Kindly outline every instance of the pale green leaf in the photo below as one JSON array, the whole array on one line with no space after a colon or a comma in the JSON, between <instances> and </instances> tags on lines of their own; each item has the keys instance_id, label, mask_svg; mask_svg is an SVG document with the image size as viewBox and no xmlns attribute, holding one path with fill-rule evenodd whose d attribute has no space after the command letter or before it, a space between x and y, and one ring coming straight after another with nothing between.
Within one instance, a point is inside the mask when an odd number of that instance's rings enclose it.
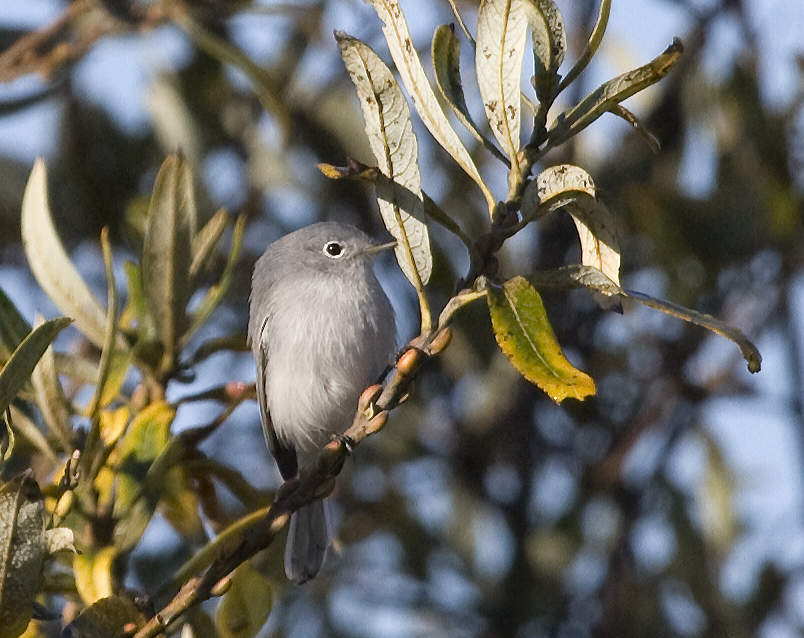
<instances>
[{"instance_id":1,"label":"pale green leaf","mask_svg":"<svg viewBox=\"0 0 804 638\"><path fill-rule=\"evenodd\" d=\"M537 385L555 401L560 402L569 397L581 400L596 393L592 378L578 370L564 357L548 319L539 293L523 277L515 277L500 287L489 285L487 297L494 333L501 350L521 374L531 382Z\"/></svg>"},{"instance_id":2,"label":"pale green leaf","mask_svg":"<svg viewBox=\"0 0 804 638\"><path fill-rule=\"evenodd\" d=\"M142 277L143 289L149 305L164 352L164 365L169 368L177 354L180 339L188 324L186 309L191 293L190 280L190 269L192 261L192 241L195 236L196 212L193 178L186 160L180 155L171 155L164 162L157 176L152 195L143 246L142 263Z\"/></svg>"},{"instance_id":3,"label":"pale green leaf","mask_svg":"<svg viewBox=\"0 0 804 638\"><path fill-rule=\"evenodd\" d=\"M61 330L72 322L67 318L58 318L47 321L35 329L22 341L4 367L0 371L0 413L4 412L25 382L29 379L35 367L48 347L56 337Z\"/></svg>"},{"instance_id":4,"label":"pale green leaf","mask_svg":"<svg viewBox=\"0 0 804 638\"><path fill-rule=\"evenodd\" d=\"M599 48L606 30L610 12L611 4L611 0L602 0L595 26L583 51L576 62L568 73L561 81L559 91L560 92L579 76L589 63Z\"/></svg>"},{"instance_id":5,"label":"pale green leaf","mask_svg":"<svg viewBox=\"0 0 804 638\"><path fill-rule=\"evenodd\" d=\"M193 256L190 268L190 276L194 278L198 275L208 262L213 253L215 247L218 243L229 223L229 215L224 209L220 209L213 216L196 235L193 239L192 244L192 252Z\"/></svg>"},{"instance_id":6,"label":"pale green leaf","mask_svg":"<svg viewBox=\"0 0 804 638\"><path fill-rule=\"evenodd\" d=\"M418 291L428 282L433 267L427 228L424 222L424 207L421 191L421 179L418 167L418 145L413 131L407 102L391 72L371 48L367 45L338 31L336 37L347 69L356 87L363 113L367 136L381 173L390 179L376 181L379 206L386 228L398 241L395 251L401 269Z\"/></svg>"},{"instance_id":7,"label":"pale green leaf","mask_svg":"<svg viewBox=\"0 0 804 638\"><path fill-rule=\"evenodd\" d=\"M74 319L77 328L94 344L101 348L105 337L106 314L81 277L70 260L54 228L48 203L46 168L42 160L37 158L24 193L21 215L21 233L24 249L32 272L40 285L62 313Z\"/></svg>"},{"instance_id":8,"label":"pale green leaf","mask_svg":"<svg viewBox=\"0 0 804 638\"><path fill-rule=\"evenodd\" d=\"M560 144L587 127L604 113L609 111L622 101L662 79L678 61L683 51L681 40L675 39L672 45L650 63L615 78L603 84L557 121L548 133L548 139L551 146Z\"/></svg>"},{"instance_id":9,"label":"pale green leaf","mask_svg":"<svg viewBox=\"0 0 804 638\"><path fill-rule=\"evenodd\" d=\"M510 161L481 132L473 120L466 105L460 72L460 44L452 25L442 25L437 28L433 38L431 52L437 85L442 96L452 109L459 120L475 138L503 162L510 166Z\"/></svg>"},{"instance_id":10,"label":"pale green leaf","mask_svg":"<svg viewBox=\"0 0 804 638\"><path fill-rule=\"evenodd\" d=\"M71 451L73 447L73 432L69 419L70 411L57 373L53 348L49 346L42 355L31 376L38 404L44 421L48 428L59 441L64 451ZM44 322L41 316L36 316L36 328Z\"/></svg>"},{"instance_id":11,"label":"pale green leaf","mask_svg":"<svg viewBox=\"0 0 804 638\"><path fill-rule=\"evenodd\" d=\"M513 171L521 172L517 156L520 145L521 103L520 94L521 76L527 29L523 0L482 0L479 8L475 57L479 90L492 131L502 148L509 156Z\"/></svg>"},{"instance_id":12,"label":"pale green leaf","mask_svg":"<svg viewBox=\"0 0 804 638\"><path fill-rule=\"evenodd\" d=\"M557 94L559 81L558 70L563 60L567 45L567 38L562 15L553 0L523 0L524 7L531 32L534 55L534 75L532 82L539 101L549 105Z\"/></svg>"},{"instance_id":13,"label":"pale green leaf","mask_svg":"<svg viewBox=\"0 0 804 638\"><path fill-rule=\"evenodd\" d=\"M481 177L471 157L455 131L449 123L436 98L411 39L404 14L397 0L366 0L374 7L384 24L383 31L392 57L406 89L413 100L417 112L425 125L436 140L478 185L483 193L490 212L494 208L496 201Z\"/></svg>"},{"instance_id":14,"label":"pale green leaf","mask_svg":"<svg viewBox=\"0 0 804 638\"><path fill-rule=\"evenodd\" d=\"M225 267L218 283L210 287L203 299L193 313L190 325L182 339L182 345L186 345L190 337L200 328L223 299L228 291L235 273L235 266L237 265L246 228L246 216L241 214L236 221L231 246Z\"/></svg>"},{"instance_id":15,"label":"pale green leaf","mask_svg":"<svg viewBox=\"0 0 804 638\"><path fill-rule=\"evenodd\" d=\"M30 470L4 484L0 489L0 638L17 638L26 628L32 616L35 597L40 587L44 559L46 554L44 509L40 490Z\"/></svg>"}]
</instances>

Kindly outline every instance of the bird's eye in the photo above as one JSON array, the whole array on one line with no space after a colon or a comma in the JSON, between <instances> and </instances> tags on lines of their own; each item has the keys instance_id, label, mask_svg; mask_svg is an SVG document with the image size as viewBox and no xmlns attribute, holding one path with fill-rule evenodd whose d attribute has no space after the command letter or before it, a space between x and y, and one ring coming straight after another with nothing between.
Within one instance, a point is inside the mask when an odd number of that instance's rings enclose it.
<instances>
[{"instance_id":1,"label":"bird's eye","mask_svg":"<svg viewBox=\"0 0 804 638\"><path fill-rule=\"evenodd\" d=\"M331 258L339 258L343 256L344 252L344 246L340 243L336 241L330 241L324 245L323 251L325 255Z\"/></svg>"}]
</instances>

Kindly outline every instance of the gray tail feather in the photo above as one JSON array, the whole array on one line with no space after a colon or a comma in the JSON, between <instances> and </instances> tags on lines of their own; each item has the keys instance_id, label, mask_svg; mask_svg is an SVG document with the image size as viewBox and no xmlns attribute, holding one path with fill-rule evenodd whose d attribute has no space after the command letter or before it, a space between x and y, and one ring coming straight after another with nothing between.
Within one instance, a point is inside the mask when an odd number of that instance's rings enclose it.
<instances>
[{"instance_id":1,"label":"gray tail feather","mask_svg":"<svg viewBox=\"0 0 804 638\"><path fill-rule=\"evenodd\" d=\"M291 516L286 544L284 561L286 574L289 579L297 584L301 584L313 578L319 571L324 561L327 549L331 541L331 533L328 513L324 501L319 500L299 510Z\"/></svg>"}]
</instances>

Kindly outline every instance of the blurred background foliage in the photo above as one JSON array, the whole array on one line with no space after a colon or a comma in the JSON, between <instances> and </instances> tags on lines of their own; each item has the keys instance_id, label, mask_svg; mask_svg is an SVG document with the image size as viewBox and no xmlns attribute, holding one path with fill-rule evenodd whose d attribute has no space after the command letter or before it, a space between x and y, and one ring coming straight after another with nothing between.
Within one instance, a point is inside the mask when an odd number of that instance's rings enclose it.
<instances>
[{"instance_id":1,"label":"blurred background foliage","mask_svg":"<svg viewBox=\"0 0 804 638\"><path fill-rule=\"evenodd\" d=\"M801 84L804 20L797 2L680 1L660 3L614 3L612 25L582 93L610 77L651 59L677 34L686 43L683 59L667 78L628 105L662 142L658 155L623 122L606 117L547 157L548 164L573 163L588 170L622 229L623 285L707 312L738 326L757 342L765 357L762 374L750 378L734 345L646 308L627 309L625 316L602 311L584 290L544 295L549 315L567 355L597 381L598 396L559 407L521 378L498 352L484 311L471 308L458 317L451 347L424 371L410 400L393 413L388 428L359 451L337 483L338 543L321 575L304 587L289 587L281 575L279 546L244 567L225 609L212 602L188 615L196 635L253 635L273 604L263 635L426 636L794 636L804 630L804 475L802 214L804 190L804 89ZM244 341L251 267L270 240L320 219L347 221L378 235L381 227L371 190L356 182L326 180L314 164L343 165L349 156L372 164L354 92L339 57L331 30L344 29L386 55L378 19L369 6L355 0L308 2L74 0L70 3L14 0L0 14L0 80L0 284L28 321L58 314L33 282L20 242L20 205L35 154L45 154L54 222L79 270L101 300L107 291L99 236L108 225L122 309L128 303L123 262L139 256L151 191L164 156L180 147L195 174L200 227L222 206L232 222L199 280L191 309L219 279L229 254L236 214L248 223L227 296L179 355L187 371L167 383L167 396L149 414L157 447L173 434L214 423L187 456L135 547L109 553L108 519L88 521L90 531L75 540L81 556L61 558L50 570L44 606L68 619L103 590L148 594L157 610L172 592L158 589L216 532L268 500L280 481L263 444L256 405L228 392L232 381L254 382L251 356L230 346ZM477 188L419 128L423 189L469 229L480 229L487 213ZM557 216L506 245L500 268L508 274L578 262L577 234L569 218ZM57 444L58 464L21 436L3 480L30 466L46 494L58 485L69 450ZM430 295L444 301L467 266L457 241L433 227L436 257ZM415 296L393 264L382 262L380 272L399 315L400 344L412 337L417 324ZM405 1L417 49L425 56L436 25L454 20L446 2ZM560 3L570 36L570 59L578 55L597 14L595 2ZM87 433L91 386L65 386L73 430ZM99 351L68 327L55 343L57 351L99 363ZM120 387L121 411L142 405L143 376L134 369ZM59 621L34 621L27 635L58 635ZM476 148L481 172L504 185L504 175ZM644 20L666 21L678 30L658 35ZM109 412L106 430L112 438L125 414ZM477 4L457 3L471 23ZM232 337L217 350L212 338ZM27 413L47 433L40 415Z\"/></svg>"}]
</instances>

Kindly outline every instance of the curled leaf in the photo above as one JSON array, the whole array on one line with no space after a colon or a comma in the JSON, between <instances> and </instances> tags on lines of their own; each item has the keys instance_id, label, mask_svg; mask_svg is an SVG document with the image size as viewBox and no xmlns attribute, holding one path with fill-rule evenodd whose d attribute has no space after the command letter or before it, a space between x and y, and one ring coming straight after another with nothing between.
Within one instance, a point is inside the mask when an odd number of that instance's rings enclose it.
<instances>
[{"instance_id":1,"label":"curled leaf","mask_svg":"<svg viewBox=\"0 0 804 638\"><path fill-rule=\"evenodd\" d=\"M534 216L540 212L552 210L562 207L572 216L580 238L583 265L595 267L607 275L610 279L619 285L620 250L614 221L604 204L596 199L595 187L591 176L581 168L573 165L557 165L544 170L526 188L521 205L524 216Z\"/></svg>"},{"instance_id":2,"label":"curled leaf","mask_svg":"<svg viewBox=\"0 0 804 638\"><path fill-rule=\"evenodd\" d=\"M515 277L499 287L489 285L487 297L494 333L501 350L521 374L531 382L537 385L555 401L560 402L569 397L581 400L596 393L592 378L578 370L564 357L548 319L539 293L522 277Z\"/></svg>"}]
</instances>

